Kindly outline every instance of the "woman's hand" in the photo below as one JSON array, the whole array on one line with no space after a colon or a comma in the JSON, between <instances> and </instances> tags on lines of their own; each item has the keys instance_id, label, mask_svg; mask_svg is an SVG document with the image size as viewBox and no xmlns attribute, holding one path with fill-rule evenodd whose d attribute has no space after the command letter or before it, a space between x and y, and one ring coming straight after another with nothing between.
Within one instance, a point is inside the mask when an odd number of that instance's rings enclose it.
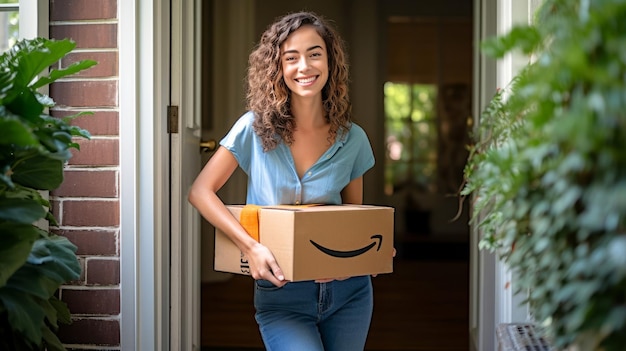
<instances>
[{"instance_id":1,"label":"woman's hand","mask_svg":"<svg viewBox=\"0 0 626 351\"><path fill-rule=\"evenodd\" d=\"M271 251L265 246L259 243L257 243L251 247L249 251L245 253L246 256L250 265L250 271L251 275L255 280L262 279L266 280L278 287L284 286L288 281L285 280L284 275Z\"/></svg>"}]
</instances>

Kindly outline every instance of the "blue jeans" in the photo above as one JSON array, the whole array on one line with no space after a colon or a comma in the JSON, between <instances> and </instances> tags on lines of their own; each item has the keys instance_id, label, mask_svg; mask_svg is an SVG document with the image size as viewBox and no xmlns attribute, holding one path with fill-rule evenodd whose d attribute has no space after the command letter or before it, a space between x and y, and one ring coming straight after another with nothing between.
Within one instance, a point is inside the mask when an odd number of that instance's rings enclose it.
<instances>
[{"instance_id":1,"label":"blue jeans","mask_svg":"<svg viewBox=\"0 0 626 351\"><path fill-rule=\"evenodd\" d=\"M312 281L291 282L280 288L264 280L256 280L255 285L254 303L256 310L255 316L267 351L362 351L365 345L373 311L373 294L370 276L360 276L341 281L332 281L328 283L316 283Z\"/></svg>"}]
</instances>

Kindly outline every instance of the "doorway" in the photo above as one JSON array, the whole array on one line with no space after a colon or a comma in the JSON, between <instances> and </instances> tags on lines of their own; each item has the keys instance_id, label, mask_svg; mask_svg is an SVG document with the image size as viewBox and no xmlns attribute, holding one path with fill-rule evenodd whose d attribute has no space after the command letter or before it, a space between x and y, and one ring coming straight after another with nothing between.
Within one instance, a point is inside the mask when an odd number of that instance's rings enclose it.
<instances>
[{"instance_id":1,"label":"doorway","mask_svg":"<svg viewBox=\"0 0 626 351\"><path fill-rule=\"evenodd\" d=\"M373 281L375 290L375 310L366 350L446 350L463 351L469 349L469 232L466 219L450 221L456 213L458 203L449 196L454 185L437 183L438 175L429 190L413 192L413 200L406 202L408 190L395 184L395 191L388 192L387 168L404 168L389 163L389 117L385 113L385 83L428 85L436 92L432 142L426 149L438 153L434 159L435 174L447 172L444 179L453 183L458 175L458 163L441 164L442 160L450 160L451 141L456 148L462 141L446 132L459 132L458 121L468 122L469 114L464 115L466 91L447 75L467 65L469 72L461 71L465 83L471 87L472 53L472 0L447 0L436 3L411 0L326 0L313 2L301 0L225 1L203 1L203 59L202 88L204 139L218 140L244 111L243 90L247 56L267 24L283 13L305 9L314 11L334 21L348 45L351 68L353 109L357 122L365 128L375 149L377 164L365 177L365 202L396 207L396 247L398 251L393 274L377 276ZM201 343L203 350L263 350L263 345L254 319L252 281L249 277L215 272L212 268L212 228L204 221L202 225ZM243 203L245 199L245 175L237 174L222 191L222 198L229 203ZM469 38L450 30L459 23L469 26ZM441 124L441 116L451 116L450 110L460 117ZM413 33L398 31L397 23L405 23ZM407 70L390 70L401 66L393 60L404 60ZM419 51L403 56L410 43ZM411 60L412 57L428 58L429 67L424 61ZM426 69L428 77L411 74ZM466 140L467 129L462 127L461 139ZM415 218L422 218L418 223L426 226L415 228ZM206 152L203 164L211 155ZM447 61L451 57L462 62Z\"/></svg>"}]
</instances>

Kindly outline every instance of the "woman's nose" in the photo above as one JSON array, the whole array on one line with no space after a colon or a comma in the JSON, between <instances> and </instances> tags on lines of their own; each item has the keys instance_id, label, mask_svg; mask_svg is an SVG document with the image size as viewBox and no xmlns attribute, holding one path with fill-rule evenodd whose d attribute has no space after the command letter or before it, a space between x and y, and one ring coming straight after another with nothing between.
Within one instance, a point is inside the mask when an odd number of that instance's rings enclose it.
<instances>
[{"instance_id":1,"label":"woman's nose","mask_svg":"<svg viewBox=\"0 0 626 351\"><path fill-rule=\"evenodd\" d=\"M301 58L299 64L299 68L302 72L303 71L309 68L309 60L308 62L307 58Z\"/></svg>"}]
</instances>

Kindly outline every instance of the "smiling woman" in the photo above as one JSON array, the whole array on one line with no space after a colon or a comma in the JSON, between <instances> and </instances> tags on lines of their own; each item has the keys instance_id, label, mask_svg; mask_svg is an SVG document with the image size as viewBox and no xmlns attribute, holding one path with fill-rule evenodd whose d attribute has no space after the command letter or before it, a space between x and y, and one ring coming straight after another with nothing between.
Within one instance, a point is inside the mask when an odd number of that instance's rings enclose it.
<instances>
[{"instance_id":1,"label":"smiling woman","mask_svg":"<svg viewBox=\"0 0 626 351\"><path fill-rule=\"evenodd\" d=\"M366 132L351 120L351 104L348 94L348 74L343 43L335 30L321 16L308 12L297 12L282 17L268 27L257 46L249 56L247 96L248 109L220 142L220 146L194 182L188 199L205 218L234 243L248 261L250 274L255 280L255 316L267 350L363 350L369 329L373 307L372 283L369 274L352 277L332 276L321 279L289 282L271 248L251 238L216 194L239 166L248 175L247 204L261 205L340 204L361 204L363 200L363 175L374 166L374 155Z\"/></svg>"}]
</instances>

